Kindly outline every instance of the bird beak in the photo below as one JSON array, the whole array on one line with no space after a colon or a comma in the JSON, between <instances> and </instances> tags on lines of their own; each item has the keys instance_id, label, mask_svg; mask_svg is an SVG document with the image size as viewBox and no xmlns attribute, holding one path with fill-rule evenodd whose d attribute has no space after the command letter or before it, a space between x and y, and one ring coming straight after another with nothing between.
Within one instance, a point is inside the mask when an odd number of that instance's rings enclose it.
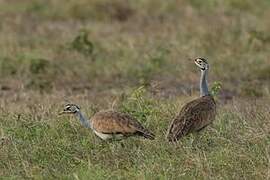
<instances>
[{"instance_id":1,"label":"bird beak","mask_svg":"<svg viewBox=\"0 0 270 180\"><path fill-rule=\"evenodd\" d=\"M58 115L62 115L67 113L64 111L62 111L58 113Z\"/></svg>"},{"instance_id":2,"label":"bird beak","mask_svg":"<svg viewBox=\"0 0 270 180\"><path fill-rule=\"evenodd\" d=\"M64 111L59 112L58 115L69 114L73 114L73 112L67 111L64 110Z\"/></svg>"}]
</instances>

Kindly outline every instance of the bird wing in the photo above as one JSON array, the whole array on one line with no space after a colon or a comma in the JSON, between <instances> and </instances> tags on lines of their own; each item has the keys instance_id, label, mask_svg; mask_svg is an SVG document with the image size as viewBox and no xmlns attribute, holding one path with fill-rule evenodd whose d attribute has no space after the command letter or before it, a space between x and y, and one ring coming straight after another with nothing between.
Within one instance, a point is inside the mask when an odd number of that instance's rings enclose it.
<instances>
[{"instance_id":1,"label":"bird wing","mask_svg":"<svg viewBox=\"0 0 270 180\"><path fill-rule=\"evenodd\" d=\"M100 112L95 114L92 118L92 123L93 127L96 131L101 132L107 134L115 134L119 133L124 134L133 134L137 132L145 133L149 133L149 131L142 126L137 120L129 115L126 114L113 111L103 111L105 112Z\"/></svg>"},{"instance_id":2,"label":"bird wing","mask_svg":"<svg viewBox=\"0 0 270 180\"><path fill-rule=\"evenodd\" d=\"M173 141L180 139L183 136L187 134L192 131L201 129L204 126L208 124L212 121L215 114L215 103L213 98L208 96L204 96L204 97L199 98L188 103L182 108L180 112L174 119L170 125L167 136L168 140Z\"/></svg>"}]
</instances>

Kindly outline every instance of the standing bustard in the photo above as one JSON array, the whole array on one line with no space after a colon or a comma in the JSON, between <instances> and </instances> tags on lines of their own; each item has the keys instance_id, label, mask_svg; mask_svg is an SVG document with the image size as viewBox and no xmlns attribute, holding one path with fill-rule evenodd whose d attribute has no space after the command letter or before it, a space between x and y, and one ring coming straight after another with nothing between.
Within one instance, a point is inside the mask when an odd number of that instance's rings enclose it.
<instances>
[{"instance_id":1,"label":"standing bustard","mask_svg":"<svg viewBox=\"0 0 270 180\"><path fill-rule=\"evenodd\" d=\"M74 104L69 104L65 105L64 110L59 114L73 114L79 119L81 123L84 127L92 129L97 136L104 140L115 138L118 138L139 135L137 136L142 136L145 138L153 140L155 137L155 135L145 128L134 118L127 114L117 112L113 111L102 111L95 114L92 118L88 119L85 117L81 111L79 106Z\"/></svg>"},{"instance_id":2,"label":"standing bustard","mask_svg":"<svg viewBox=\"0 0 270 180\"><path fill-rule=\"evenodd\" d=\"M175 118L170 125L167 136L168 141L176 142L182 137L189 133L194 131L198 131L202 129L211 123L215 119L216 111L216 104L213 98L208 89L207 76L209 68L209 64L208 64L206 59L202 58L198 58L194 60L194 61L197 66L201 69L200 88L200 97L184 105L179 114Z\"/></svg>"}]
</instances>

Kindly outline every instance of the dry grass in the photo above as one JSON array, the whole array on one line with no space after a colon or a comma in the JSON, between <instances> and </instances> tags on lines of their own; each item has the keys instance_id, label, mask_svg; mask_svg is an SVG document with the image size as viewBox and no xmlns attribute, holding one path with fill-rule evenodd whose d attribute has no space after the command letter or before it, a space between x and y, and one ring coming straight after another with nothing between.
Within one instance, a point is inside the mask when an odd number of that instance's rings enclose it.
<instances>
[{"instance_id":1,"label":"dry grass","mask_svg":"<svg viewBox=\"0 0 270 180\"><path fill-rule=\"evenodd\" d=\"M67 2L62 0L37 1L4 0L0 2L0 119L0 176L13 179L25 178L98 179L180 179L265 179L270 178L269 140L270 72L269 56L270 44L269 28L270 3L266 0L254 1L250 0L244 1L237 0L219 1L150 0L146 1L72 0ZM207 57L211 65L210 82L221 82L222 89L217 97L219 105L219 113L214 125L201 133L185 137L177 147L168 145L163 138L168 124L182 105L197 96L199 72L187 59L198 56ZM72 118L58 117L57 113L66 100L72 101L81 105L89 116L98 110L112 108L130 113L136 117L157 134L157 140L151 142L140 139L132 138L125 141L108 143L100 140Z\"/></svg>"}]
</instances>

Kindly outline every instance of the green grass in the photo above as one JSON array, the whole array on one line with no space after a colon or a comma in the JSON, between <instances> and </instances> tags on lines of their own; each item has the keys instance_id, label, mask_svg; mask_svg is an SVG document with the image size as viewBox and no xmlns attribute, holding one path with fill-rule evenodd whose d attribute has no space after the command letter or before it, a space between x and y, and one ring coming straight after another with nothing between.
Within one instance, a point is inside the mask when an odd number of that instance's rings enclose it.
<instances>
[{"instance_id":1,"label":"green grass","mask_svg":"<svg viewBox=\"0 0 270 180\"><path fill-rule=\"evenodd\" d=\"M269 101L260 101L253 105L254 101L246 102L234 101L220 108L215 124L198 134L193 134L182 139L177 146L165 142L164 136L167 126L180 106L191 98L163 100L156 100L146 94L136 95L132 93L117 104L118 109L124 109L139 119L146 126L157 134L156 140L152 141L136 138L132 138L121 141L105 142L99 139L87 129L83 128L74 117L59 117L56 112L62 108L57 104L58 98L46 97L48 101L41 104L30 103L29 107L20 108L16 111L7 107L2 109L1 129L3 140L1 148L1 161L0 166L3 170L1 176L6 177L43 178L47 177L72 179L77 177L81 179L93 178L98 179L108 178L119 179L123 178L142 179L154 179L158 178L165 179L189 178L210 179L262 179L268 176L269 170L269 110L265 106L269 106ZM84 111L89 115L100 108L97 107L87 108L89 103L84 96L75 101L82 105Z\"/></svg>"},{"instance_id":2,"label":"green grass","mask_svg":"<svg viewBox=\"0 0 270 180\"><path fill-rule=\"evenodd\" d=\"M67 2L62 0L39 1L25 0L0 1L0 162L0 179L189 179L270 179L270 138L269 134L270 80L269 52L270 48L269 23L270 4L268 0L248 1L233 0L223 1L147 0L130 1L122 0L72 0ZM170 122L184 104L198 96L199 71L188 59L199 56L207 57L210 63L209 82L216 94L218 105L218 114L214 123L202 132L185 137L176 145L171 145L165 141L166 130ZM157 135L156 141L149 141L138 138L130 138L122 141L104 142L87 129L83 128L74 117L57 115L67 101L79 104L89 117L101 109L113 109L131 114Z\"/></svg>"}]
</instances>

